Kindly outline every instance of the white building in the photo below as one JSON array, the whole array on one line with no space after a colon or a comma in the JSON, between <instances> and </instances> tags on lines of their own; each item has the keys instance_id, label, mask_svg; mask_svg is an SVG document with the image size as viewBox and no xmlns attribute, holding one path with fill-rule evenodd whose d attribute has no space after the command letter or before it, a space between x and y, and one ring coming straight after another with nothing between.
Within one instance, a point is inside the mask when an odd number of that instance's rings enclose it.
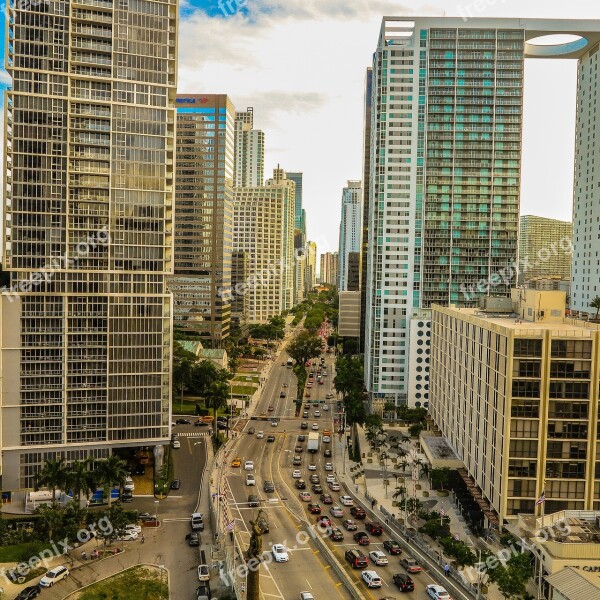
<instances>
[{"instance_id":1,"label":"white building","mask_svg":"<svg viewBox=\"0 0 600 600\"><path fill-rule=\"evenodd\" d=\"M348 186L343 188L341 210L341 215L339 239L339 278L338 287L340 291L344 291L348 290L348 255L353 252L360 252L361 248L362 216L361 206L362 194L362 181L348 181Z\"/></svg>"},{"instance_id":2,"label":"white building","mask_svg":"<svg viewBox=\"0 0 600 600\"><path fill-rule=\"evenodd\" d=\"M248 107L246 111L235 112L235 155L234 178L234 187L257 187L263 185L264 177L264 166L265 140L264 131L253 129L253 107Z\"/></svg>"}]
</instances>

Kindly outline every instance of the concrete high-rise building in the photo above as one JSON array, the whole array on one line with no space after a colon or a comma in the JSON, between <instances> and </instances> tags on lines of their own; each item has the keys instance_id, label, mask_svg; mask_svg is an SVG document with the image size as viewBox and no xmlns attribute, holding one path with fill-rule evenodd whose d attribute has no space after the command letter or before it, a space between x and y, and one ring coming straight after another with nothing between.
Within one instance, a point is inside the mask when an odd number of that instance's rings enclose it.
<instances>
[{"instance_id":1,"label":"concrete high-rise building","mask_svg":"<svg viewBox=\"0 0 600 600\"><path fill-rule=\"evenodd\" d=\"M371 140L371 106L373 73L370 67L366 70L363 116L363 176L362 199L362 225L360 267L361 316L359 346L359 351L363 353L365 346L366 318L366 304L368 249L370 204L370 166L371 160L370 156Z\"/></svg>"},{"instance_id":2,"label":"concrete high-rise building","mask_svg":"<svg viewBox=\"0 0 600 600\"><path fill-rule=\"evenodd\" d=\"M316 285L317 269L316 267L317 263L317 247L315 242L308 241L306 245L306 289L307 293L311 293Z\"/></svg>"},{"instance_id":3,"label":"concrete high-rise building","mask_svg":"<svg viewBox=\"0 0 600 600\"><path fill-rule=\"evenodd\" d=\"M358 291L339 291L339 310L338 335L343 338L358 338L360 331L360 292Z\"/></svg>"},{"instance_id":4,"label":"concrete high-rise building","mask_svg":"<svg viewBox=\"0 0 600 600\"><path fill-rule=\"evenodd\" d=\"M347 258L346 291L360 291L360 252L349 252Z\"/></svg>"},{"instance_id":5,"label":"concrete high-rise building","mask_svg":"<svg viewBox=\"0 0 600 600\"><path fill-rule=\"evenodd\" d=\"M176 326L196 333L214 347L218 347L228 335L231 312L230 302L220 292L231 287L231 257L232 251L234 136L235 109L227 95L219 94L201 95L177 95L176 211L175 216L175 275L170 279L169 286L174 296L174 321Z\"/></svg>"},{"instance_id":6,"label":"concrete high-rise building","mask_svg":"<svg viewBox=\"0 0 600 600\"><path fill-rule=\"evenodd\" d=\"M306 297L306 260L305 251L301 249L297 249L295 253L295 270L294 293L294 305L300 304Z\"/></svg>"},{"instance_id":7,"label":"concrete high-rise building","mask_svg":"<svg viewBox=\"0 0 600 600\"><path fill-rule=\"evenodd\" d=\"M341 208L341 214L339 238L339 276L338 289L341 291L348 291L348 257L350 253L360 253L361 247L362 213L361 209L362 193L362 181L348 181L348 186L343 188Z\"/></svg>"},{"instance_id":8,"label":"concrete high-rise building","mask_svg":"<svg viewBox=\"0 0 600 600\"><path fill-rule=\"evenodd\" d=\"M583 65L595 51L600 37L600 24L596 21L432 17L416 18L384 17L377 50L374 56L371 106L370 189L368 257L366 289L365 382L369 393L400 403L407 400L408 317L414 309L429 308L433 303L475 306L479 297L488 293L505 297L517 281L503 276L517 260L524 73L524 58L577 58ZM553 33L577 33L583 37L577 42L551 46L532 43L534 38ZM580 129L591 132L591 126L579 115Z\"/></svg>"},{"instance_id":9,"label":"concrete high-rise building","mask_svg":"<svg viewBox=\"0 0 600 600\"><path fill-rule=\"evenodd\" d=\"M266 323L270 317L278 315L292 307L293 303L295 264L293 241L294 183L286 178L283 169L275 169L273 178L267 181L264 186L253 188L236 188L234 207L234 252L245 252L248 257L248 278L242 290L231 290L231 295L241 292L248 295L248 323Z\"/></svg>"},{"instance_id":10,"label":"concrete high-rise building","mask_svg":"<svg viewBox=\"0 0 600 600\"><path fill-rule=\"evenodd\" d=\"M248 253L243 251L233 251L232 256L231 297L231 320L238 328L247 322L249 310L249 298L246 292L246 286L250 275L249 260Z\"/></svg>"},{"instance_id":11,"label":"concrete high-rise building","mask_svg":"<svg viewBox=\"0 0 600 600\"><path fill-rule=\"evenodd\" d=\"M570 281L571 271L573 228L572 223L533 215L524 215L520 217L519 242L519 284L540 277L557 277Z\"/></svg>"},{"instance_id":12,"label":"concrete high-rise building","mask_svg":"<svg viewBox=\"0 0 600 600\"><path fill-rule=\"evenodd\" d=\"M235 150L234 173L234 187L255 187L263 185L264 177L264 166L265 140L264 131L253 129L253 108L248 106L247 111L235 112L235 133L234 138Z\"/></svg>"},{"instance_id":13,"label":"concrete high-rise building","mask_svg":"<svg viewBox=\"0 0 600 600\"><path fill-rule=\"evenodd\" d=\"M286 172L287 178L295 182L296 186L295 191L295 217L294 226L295 230L300 230L305 236L306 232L303 228L302 218L303 190L303 172Z\"/></svg>"},{"instance_id":14,"label":"concrete high-rise building","mask_svg":"<svg viewBox=\"0 0 600 600\"><path fill-rule=\"evenodd\" d=\"M321 255L320 262L320 283L335 286L337 286L338 282L339 263L338 256L339 256L337 252L328 252Z\"/></svg>"},{"instance_id":15,"label":"concrete high-rise building","mask_svg":"<svg viewBox=\"0 0 600 600\"><path fill-rule=\"evenodd\" d=\"M501 522L516 519L519 513L534 513L536 499L545 491L545 512L550 513L561 510L600 510L600 460L598 452L598 429L600 354L600 325L565 318L565 293L516 289L510 298L481 298L481 308L445 308L434 304L432 310L431 335L431 397L429 409L435 423L464 465L464 475L474 481Z\"/></svg>"},{"instance_id":16,"label":"concrete high-rise building","mask_svg":"<svg viewBox=\"0 0 600 600\"><path fill-rule=\"evenodd\" d=\"M174 150L178 12L176 1L141 1L124 7L110 2L77 3L55 2L10 6L6 67L12 78L12 86L5 94L3 269L10 275L10 290L2 292L1 383L0 418L4 491L33 488L35 476L46 460L104 458L120 447L163 445L169 441L171 417L171 296L164 281L173 269Z\"/></svg>"}]
</instances>

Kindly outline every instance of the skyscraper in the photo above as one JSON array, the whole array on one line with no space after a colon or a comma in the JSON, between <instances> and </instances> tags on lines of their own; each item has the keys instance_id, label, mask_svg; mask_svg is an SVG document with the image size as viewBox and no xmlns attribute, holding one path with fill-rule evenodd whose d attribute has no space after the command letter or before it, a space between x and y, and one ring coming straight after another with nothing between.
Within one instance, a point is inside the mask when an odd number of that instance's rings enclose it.
<instances>
[{"instance_id":1,"label":"skyscraper","mask_svg":"<svg viewBox=\"0 0 600 600\"><path fill-rule=\"evenodd\" d=\"M174 0L140 1L126 6L110 2L76 3L57 0L50 3L16 4L9 7L7 68L14 82L6 97L4 225L4 270L10 274L10 290L2 292L2 391L0 419L3 461L3 490L31 488L44 460L102 458L118 447L164 444L170 436L171 298L164 281L173 268L173 182L176 72L177 68L177 5Z\"/></svg>"},{"instance_id":2,"label":"skyscraper","mask_svg":"<svg viewBox=\"0 0 600 600\"><path fill-rule=\"evenodd\" d=\"M308 294L313 290L316 285L316 275L317 247L315 242L308 241L306 245L306 290Z\"/></svg>"},{"instance_id":3,"label":"skyscraper","mask_svg":"<svg viewBox=\"0 0 600 600\"><path fill-rule=\"evenodd\" d=\"M264 177L264 164L265 142L264 132L253 128L253 107L248 107L246 111L235 112L235 134L234 138L235 148L234 181L234 187L255 187L263 185Z\"/></svg>"},{"instance_id":4,"label":"skyscraper","mask_svg":"<svg viewBox=\"0 0 600 600\"><path fill-rule=\"evenodd\" d=\"M295 217L294 226L295 232L294 245L296 249L304 249L306 242L306 235L305 212L302 207L303 197L303 172L286 172L287 178L295 182L296 186L295 197Z\"/></svg>"},{"instance_id":5,"label":"skyscraper","mask_svg":"<svg viewBox=\"0 0 600 600\"><path fill-rule=\"evenodd\" d=\"M339 262L337 252L328 252L321 255L320 264L320 283L337 286L338 282Z\"/></svg>"},{"instance_id":6,"label":"skyscraper","mask_svg":"<svg viewBox=\"0 0 600 600\"><path fill-rule=\"evenodd\" d=\"M504 274L517 258L524 58L579 58L584 64L596 50L600 28L597 22L520 19L428 18L384 18L373 65L368 266L366 301L365 380L369 392L400 402L406 401L408 340L407 317L413 308L429 308L433 303L475 306L481 294L507 295L515 281ZM562 45L537 45L533 39L549 33L579 33L583 39ZM591 131L589 124L580 113L580 131Z\"/></svg>"},{"instance_id":7,"label":"skyscraper","mask_svg":"<svg viewBox=\"0 0 600 600\"><path fill-rule=\"evenodd\" d=\"M176 326L195 332L215 348L228 336L231 308L229 301L219 291L231 287L231 273L233 201L234 129L235 109L229 98L224 94L177 95L177 137L175 243L175 274L168 284L174 295L174 320Z\"/></svg>"},{"instance_id":8,"label":"skyscraper","mask_svg":"<svg viewBox=\"0 0 600 600\"><path fill-rule=\"evenodd\" d=\"M339 280L338 287L340 291L348 291L348 257L350 253L358 253L361 248L362 212L361 210L362 190L362 181L348 181L347 187L344 187L342 194L340 227L339 238Z\"/></svg>"}]
</instances>

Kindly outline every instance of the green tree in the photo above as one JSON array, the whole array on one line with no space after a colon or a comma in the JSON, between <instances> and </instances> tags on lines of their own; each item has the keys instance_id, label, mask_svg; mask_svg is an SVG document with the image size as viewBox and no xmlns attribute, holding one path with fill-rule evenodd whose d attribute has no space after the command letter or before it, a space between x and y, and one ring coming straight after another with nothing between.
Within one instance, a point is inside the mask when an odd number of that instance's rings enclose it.
<instances>
[{"instance_id":1,"label":"green tree","mask_svg":"<svg viewBox=\"0 0 600 600\"><path fill-rule=\"evenodd\" d=\"M220 409L227 405L227 400L229 396L229 385L226 381L218 380L214 380L209 387L205 400L207 408L211 408L213 411L214 422L213 420L213 434L216 440L218 431L217 426L217 414Z\"/></svg>"},{"instance_id":2,"label":"green tree","mask_svg":"<svg viewBox=\"0 0 600 600\"><path fill-rule=\"evenodd\" d=\"M366 417L365 422L365 427L376 430L379 434L383 432L383 421L380 415L372 413Z\"/></svg>"},{"instance_id":3,"label":"green tree","mask_svg":"<svg viewBox=\"0 0 600 600\"><path fill-rule=\"evenodd\" d=\"M596 310L595 314L594 319L597 319L600 311L600 296L597 296L593 298L593 299L590 303L590 308L592 308Z\"/></svg>"},{"instance_id":4,"label":"green tree","mask_svg":"<svg viewBox=\"0 0 600 600\"><path fill-rule=\"evenodd\" d=\"M306 331L304 331L297 335L295 339L291 341L287 348L288 354L300 365L304 365L309 360L320 355L322 347L322 342L319 337Z\"/></svg>"},{"instance_id":5,"label":"green tree","mask_svg":"<svg viewBox=\"0 0 600 600\"><path fill-rule=\"evenodd\" d=\"M98 482L104 486L104 492L108 499L108 505L110 509L112 502L111 492L114 485L119 487L120 492L122 492L122 488L129 473L126 462L116 455L111 455L106 459L95 462L95 472Z\"/></svg>"},{"instance_id":6,"label":"green tree","mask_svg":"<svg viewBox=\"0 0 600 600\"><path fill-rule=\"evenodd\" d=\"M404 486L400 486L396 487L392 497L395 501L399 496L402 501L406 496L407 492L407 488Z\"/></svg>"},{"instance_id":7,"label":"green tree","mask_svg":"<svg viewBox=\"0 0 600 600\"><path fill-rule=\"evenodd\" d=\"M513 554L509 559L505 565L499 564L488 571L490 581L497 584L500 592L506 600L522 597L526 592L526 585L532 573L530 561L530 556L527 552L520 554Z\"/></svg>"},{"instance_id":8,"label":"green tree","mask_svg":"<svg viewBox=\"0 0 600 600\"><path fill-rule=\"evenodd\" d=\"M50 505L41 505L35 509L34 514L38 515L38 518L35 522L35 528L40 539L54 540L58 538L63 526L63 509L55 504Z\"/></svg>"},{"instance_id":9,"label":"green tree","mask_svg":"<svg viewBox=\"0 0 600 600\"><path fill-rule=\"evenodd\" d=\"M449 483L450 475L450 471L451 471L449 467L437 467L432 469L431 469L429 473L432 487L437 490L438 486L444 491L444 486Z\"/></svg>"},{"instance_id":10,"label":"green tree","mask_svg":"<svg viewBox=\"0 0 600 600\"><path fill-rule=\"evenodd\" d=\"M42 468L35 477L35 485L36 489L40 487L49 487L52 491L52 502L55 503L56 490L60 488L64 489L66 487L67 479L67 470L64 459L60 458L59 460L46 460Z\"/></svg>"},{"instance_id":11,"label":"green tree","mask_svg":"<svg viewBox=\"0 0 600 600\"><path fill-rule=\"evenodd\" d=\"M75 460L71 465L67 474L67 486L72 490L74 499L77 499L81 503L82 495L89 499L90 493L96 489L96 475L90 470L88 461L81 461Z\"/></svg>"},{"instance_id":12,"label":"green tree","mask_svg":"<svg viewBox=\"0 0 600 600\"><path fill-rule=\"evenodd\" d=\"M219 378L219 369L214 363L208 360L204 360L194 364L190 381L190 386L194 393L200 396L205 397L207 394L211 384Z\"/></svg>"},{"instance_id":13,"label":"green tree","mask_svg":"<svg viewBox=\"0 0 600 600\"><path fill-rule=\"evenodd\" d=\"M423 425L419 423L414 423L416 424L412 424L409 428L409 432L412 437L417 438L423 430L424 429Z\"/></svg>"}]
</instances>

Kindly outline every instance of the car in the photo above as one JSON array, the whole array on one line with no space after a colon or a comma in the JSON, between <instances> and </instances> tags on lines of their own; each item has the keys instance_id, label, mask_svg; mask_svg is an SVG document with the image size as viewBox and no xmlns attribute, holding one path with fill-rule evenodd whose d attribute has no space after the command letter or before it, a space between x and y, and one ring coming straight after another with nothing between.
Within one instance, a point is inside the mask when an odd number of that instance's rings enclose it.
<instances>
[{"instance_id":1,"label":"car","mask_svg":"<svg viewBox=\"0 0 600 600\"><path fill-rule=\"evenodd\" d=\"M281 544L274 544L272 547L272 554L275 562L285 562L289 561L289 556L287 551L285 547Z\"/></svg>"},{"instance_id":2,"label":"car","mask_svg":"<svg viewBox=\"0 0 600 600\"><path fill-rule=\"evenodd\" d=\"M300 436L299 434L297 438L298 442L302 442L306 441L306 435L301 434Z\"/></svg>"},{"instance_id":3,"label":"car","mask_svg":"<svg viewBox=\"0 0 600 600\"><path fill-rule=\"evenodd\" d=\"M342 524L347 531L356 531L358 528L356 522L351 519L347 519L342 522Z\"/></svg>"},{"instance_id":4,"label":"car","mask_svg":"<svg viewBox=\"0 0 600 600\"><path fill-rule=\"evenodd\" d=\"M449 593L441 586L434 584L428 584L425 589L426 593L434 600L451 600Z\"/></svg>"},{"instance_id":5,"label":"car","mask_svg":"<svg viewBox=\"0 0 600 600\"><path fill-rule=\"evenodd\" d=\"M228 425L227 424L220 421L218 421L217 424L217 429L220 430L226 430L228 429Z\"/></svg>"},{"instance_id":6,"label":"car","mask_svg":"<svg viewBox=\"0 0 600 600\"><path fill-rule=\"evenodd\" d=\"M194 532L190 533L188 533L185 537L186 541L187 541L189 546L200 546L200 537L198 533Z\"/></svg>"},{"instance_id":7,"label":"car","mask_svg":"<svg viewBox=\"0 0 600 600\"><path fill-rule=\"evenodd\" d=\"M300 478L301 478L301 471L299 470L293 470L292 475L292 477L297 479Z\"/></svg>"},{"instance_id":8,"label":"car","mask_svg":"<svg viewBox=\"0 0 600 600\"><path fill-rule=\"evenodd\" d=\"M341 497L340 495L340 503L345 506L353 506L353 500L350 496L346 495L342 495Z\"/></svg>"},{"instance_id":9,"label":"car","mask_svg":"<svg viewBox=\"0 0 600 600\"><path fill-rule=\"evenodd\" d=\"M307 591L305 591L300 593L300 600L314 600L314 596L309 592Z\"/></svg>"},{"instance_id":10,"label":"car","mask_svg":"<svg viewBox=\"0 0 600 600\"><path fill-rule=\"evenodd\" d=\"M332 455L332 454L331 450L327 448L327 449L324 450L324 457L331 457Z\"/></svg>"},{"instance_id":11,"label":"car","mask_svg":"<svg viewBox=\"0 0 600 600\"><path fill-rule=\"evenodd\" d=\"M124 503L128 503L133 501L133 494L132 492L128 490L124 490L121 496L120 500Z\"/></svg>"},{"instance_id":12,"label":"car","mask_svg":"<svg viewBox=\"0 0 600 600\"><path fill-rule=\"evenodd\" d=\"M329 411L329 405L325 404L322 406L322 410L326 412Z\"/></svg>"},{"instance_id":13,"label":"car","mask_svg":"<svg viewBox=\"0 0 600 600\"><path fill-rule=\"evenodd\" d=\"M153 521L157 520L157 516L155 515L151 515L151 514L147 512L143 512L138 514L138 518L140 521L144 523L149 521Z\"/></svg>"},{"instance_id":14,"label":"car","mask_svg":"<svg viewBox=\"0 0 600 600\"><path fill-rule=\"evenodd\" d=\"M210 578L210 573L209 566L205 564L200 564L197 568L198 580L201 581L208 581Z\"/></svg>"},{"instance_id":15,"label":"car","mask_svg":"<svg viewBox=\"0 0 600 600\"><path fill-rule=\"evenodd\" d=\"M199 427L207 427L209 424L204 421L203 421L200 419L199 419L194 422L194 426Z\"/></svg>"},{"instance_id":16,"label":"car","mask_svg":"<svg viewBox=\"0 0 600 600\"><path fill-rule=\"evenodd\" d=\"M319 385L324 385L324 383L323 379L319 379L318 382Z\"/></svg>"},{"instance_id":17,"label":"car","mask_svg":"<svg viewBox=\"0 0 600 600\"><path fill-rule=\"evenodd\" d=\"M275 442L275 436L273 435L269 435L267 438L267 443L271 443Z\"/></svg>"},{"instance_id":18,"label":"car","mask_svg":"<svg viewBox=\"0 0 600 600\"><path fill-rule=\"evenodd\" d=\"M295 481L295 485L296 489L306 490L306 482L302 479L298 479Z\"/></svg>"},{"instance_id":19,"label":"car","mask_svg":"<svg viewBox=\"0 0 600 600\"><path fill-rule=\"evenodd\" d=\"M141 534L142 530L142 528L140 525L131 523L133 524L129 524L125 525L125 530L128 531L135 531L137 534Z\"/></svg>"},{"instance_id":20,"label":"car","mask_svg":"<svg viewBox=\"0 0 600 600\"><path fill-rule=\"evenodd\" d=\"M308 466L308 470L311 471L316 471L317 469L317 465L313 464L309 464Z\"/></svg>"},{"instance_id":21,"label":"car","mask_svg":"<svg viewBox=\"0 0 600 600\"><path fill-rule=\"evenodd\" d=\"M300 492L299 496L302 502L309 502L312 500L312 496L311 493L304 491L302 492Z\"/></svg>"},{"instance_id":22,"label":"car","mask_svg":"<svg viewBox=\"0 0 600 600\"><path fill-rule=\"evenodd\" d=\"M247 431L247 433L251 435L255 433L255 429L254 427L250 427Z\"/></svg>"},{"instance_id":23,"label":"car","mask_svg":"<svg viewBox=\"0 0 600 600\"><path fill-rule=\"evenodd\" d=\"M329 517L325 515L322 515L317 518L317 523L320 527L324 528L331 527L331 521Z\"/></svg>"},{"instance_id":24,"label":"car","mask_svg":"<svg viewBox=\"0 0 600 600\"><path fill-rule=\"evenodd\" d=\"M336 505L335 505L330 508L330 514L334 517L338 518L342 518L343 516L343 511L340 506Z\"/></svg>"},{"instance_id":25,"label":"car","mask_svg":"<svg viewBox=\"0 0 600 600\"><path fill-rule=\"evenodd\" d=\"M234 457L232 461L231 462L231 467L240 467L241 465L241 458L239 457Z\"/></svg>"},{"instance_id":26,"label":"car","mask_svg":"<svg viewBox=\"0 0 600 600\"><path fill-rule=\"evenodd\" d=\"M307 418L309 418L309 413L308 411L304 411L302 417L306 419Z\"/></svg>"},{"instance_id":27,"label":"car","mask_svg":"<svg viewBox=\"0 0 600 600\"><path fill-rule=\"evenodd\" d=\"M405 592L410 592L414 591L414 583L411 578L407 575L400 573L396 573L398 574L394 574L392 579L394 584L397 586L400 591Z\"/></svg>"},{"instance_id":28,"label":"car","mask_svg":"<svg viewBox=\"0 0 600 600\"><path fill-rule=\"evenodd\" d=\"M124 481L123 489L126 491L132 491L132 493L135 489L135 485L132 478L129 476L127 476Z\"/></svg>"},{"instance_id":29,"label":"car","mask_svg":"<svg viewBox=\"0 0 600 600\"><path fill-rule=\"evenodd\" d=\"M196 600L211 600L213 597L208 582L203 582L205 583L200 584L196 591Z\"/></svg>"},{"instance_id":30,"label":"car","mask_svg":"<svg viewBox=\"0 0 600 600\"><path fill-rule=\"evenodd\" d=\"M264 431L261 430L257 432L256 437L258 439L263 439L264 437Z\"/></svg>"},{"instance_id":31,"label":"car","mask_svg":"<svg viewBox=\"0 0 600 600\"><path fill-rule=\"evenodd\" d=\"M319 427L318 423L313 423L311 427L312 430L318 430L319 428Z\"/></svg>"},{"instance_id":32,"label":"car","mask_svg":"<svg viewBox=\"0 0 600 600\"><path fill-rule=\"evenodd\" d=\"M190 519L190 523L192 531L204 531L204 526L203 515L200 513L193 513Z\"/></svg>"},{"instance_id":33,"label":"car","mask_svg":"<svg viewBox=\"0 0 600 600\"><path fill-rule=\"evenodd\" d=\"M383 535L383 529L380 523L376 522L369 522L365 524L365 526L366 530L373 535L379 536L378 535Z\"/></svg>"},{"instance_id":34,"label":"car","mask_svg":"<svg viewBox=\"0 0 600 600\"><path fill-rule=\"evenodd\" d=\"M295 446L295 452L298 453L302 453L304 451L304 447L300 445L296 445L298 446Z\"/></svg>"},{"instance_id":35,"label":"car","mask_svg":"<svg viewBox=\"0 0 600 600\"><path fill-rule=\"evenodd\" d=\"M355 569L360 568L364 568L368 566L368 562L366 556L358 549L354 548L346 551L344 557L351 565Z\"/></svg>"},{"instance_id":36,"label":"car","mask_svg":"<svg viewBox=\"0 0 600 600\"><path fill-rule=\"evenodd\" d=\"M314 410L314 416L315 418L319 418L321 415L320 411L316 410L315 412Z\"/></svg>"},{"instance_id":37,"label":"car","mask_svg":"<svg viewBox=\"0 0 600 600\"><path fill-rule=\"evenodd\" d=\"M310 477L310 482L313 484L319 484L320 482L320 480L319 475L315 474L312 474Z\"/></svg>"},{"instance_id":38,"label":"car","mask_svg":"<svg viewBox=\"0 0 600 600\"><path fill-rule=\"evenodd\" d=\"M52 587L56 583L64 579L69 576L69 571L67 567L62 565L49 569L39 582L40 587Z\"/></svg>"},{"instance_id":39,"label":"car","mask_svg":"<svg viewBox=\"0 0 600 600\"><path fill-rule=\"evenodd\" d=\"M308 388L312 388L313 382L312 384L312 379L309 379L309 381L306 386Z\"/></svg>"},{"instance_id":40,"label":"car","mask_svg":"<svg viewBox=\"0 0 600 600\"><path fill-rule=\"evenodd\" d=\"M274 411L274 407L272 405L268 407L268 412L272 412Z\"/></svg>"},{"instance_id":41,"label":"car","mask_svg":"<svg viewBox=\"0 0 600 600\"><path fill-rule=\"evenodd\" d=\"M414 558L406 557L402 559L401 558L400 563L408 573L418 573L422 572L422 568Z\"/></svg>"},{"instance_id":42,"label":"car","mask_svg":"<svg viewBox=\"0 0 600 600\"><path fill-rule=\"evenodd\" d=\"M278 421L273 420L272 422L271 420L271 426L273 427L277 427L278 425Z\"/></svg>"},{"instance_id":43,"label":"car","mask_svg":"<svg viewBox=\"0 0 600 600\"><path fill-rule=\"evenodd\" d=\"M115 539L119 541L133 541L137 539L139 535L137 531L124 529Z\"/></svg>"},{"instance_id":44,"label":"car","mask_svg":"<svg viewBox=\"0 0 600 600\"><path fill-rule=\"evenodd\" d=\"M40 594L41 590L39 585L32 585L34 586L29 586L25 588L16 596L15 600L30 600L37 597Z\"/></svg>"},{"instance_id":45,"label":"car","mask_svg":"<svg viewBox=\"0 0 600 600\"><path fill-rule=\"evenodd\" d=\"M385 540L383 543L383 547L389 554L394 555L400 555L402 552L400 545L397 541L393 540Z\"/></svg>"},{"instance_id":46,"label":"car","mask_svg":"<svg viewBox=\"0 0 600 600\"><path fill-rule=\"evenodd\" d=\"M328 462L328 463L325 464L325 470L328 471L333 471L333 464Z\"/></svg>"},{"instance_id":47,"label":"car","mask_svg":"<svg viewBox=\"0 0 600 600\"><path fill-rule=\"evenodd\" d=\"M249 472L246 476L246 486L255 486L256 484L256 480L254 474L250 473Z\"/></svg>"},{"instance_id":48,"label":"car","mask_svg":"<svg viewBox=\"0 0 600 600\"><path fill-rule=\"evenodd\" d=\"M134 468L132 472L132 475L137 475L137 476L141 475L145 475L146 469L144 465L139 464L134 467Z\"/></svg>"},{"instance_id":49,"label":"car","mask_svg":"<svg viewBox=\"0 0 600 600\"><path fill-rule=\"evenodd\" d=\"M181 444L179 440L177 439L175 439L171 441L171 447L174 449L179 449L181 446Z\"/></svg>"},{"instance_id":50,"label":"car","mask_svg":"<svg viewBox=\"0 0 600 600\"><path fill-rule=\"evenodd\" d=\"M311 488L313 493L318 494L320 494L319 495L323 493L323 490L320 484L313 484Z\"/></svg>"},{"instance_id":51,"label":"car","mask_svg":"<svg viewBox=\"0 0 600 600\"><path fill-rule=\"evenodd\" d=\"M179 479L174 479L171 485L171 490L179 490L181 486L181 480Z\"/></svg>"},{"instance_id":52,"label":"car","mask_svg":"<svg viewBox=\"0 0 600 600\"><path fill-rule=\"evenodd\" d=\"M334 491L340 491L340 485L337 481L333 481L328 484L331 490Z\"/></svg>"},{"instance_id":53,"label":"car","mask_svg":"<svg viewBox=\"0 0 600 600\"><path fill-rule=\"evenodd\" d=\"M354 541L355 541L360 545L365 545L365 546L370 544L370 539L367 534L368 533L364 532L360 531L361 532L356 532L353 536Z\"/></svg>"},{"instance_id":54,"label":"car","mask_svg":"<svg viewBox=\"0 0 600 600\"><path fill-rule=\"evenodd\" d=\"M258 507L260 503L257 495L252 494L248 496L248 500L247 500L249 507Z\"/></svg>"},{"instance_id":55,"label":"car","mask_svg":"<svg viewBox=\"0 0 600 600\"><path fill-rule=\"evenodd\" d=\"M330 443L331 439L330 435L323 434L322 439L323 443Z\"/></svg>"},{"instance_id":56,"label":"car","mask_svg":"<svg viewBox=\"0 0 600 600\"><path fill-rule=\"evenodd\" d=\"M334 395L333 393L327 393L326 395L326 399L333 399Z\"/></svg>"},{"instance_id":57,"label":"car","mask_svg":"<svg viewBox=\"0 0 600 600\"><path fill-rule=\"evenodd\" d=\"M286 388L288 387L288 383L283 382L285 383L282 384L282 387Z\"/></svg>"},{"instance_id":58,"label":"car","mask_svg":"<svg viewBox=\"0 0 600 600\"><path fill-rule=\"evenodd\" d=\"M323 493L325 494L321 494L320 499L323 504L331 504L333 503L333 499L330 494Z\"/></svg>"},{"instance_id":59,"label":"car","mask_svg":"<svg viewBox=\"0 0 600 600\"><path fill-rule=\"evenodd\" d=\"M177 419L175 422L176 425L187 425L191 424L191 422L190 420L181 418L182 419Z\"/></svg>"},{"instance_id":60,"label":"car","mask_svg":"<svg viewBox=\"0 0 600 600\"><path fill-rule=\"evenodd\" d=\"M254 462L252 461L245 461L245 470L249 470L250 471L254 470Z\"/></svg>"},{"instance_id":61,"label":"car","mask_svg":"<svg viewBox=\"0 0 600 600\"><path fill-rule=\"evenodd\" d=\"M360 507L356 506L352 506L350 510L350 514L356 519L365 519L366 517L366 513L364 509Z\"/></svg>"},{"instance_id":62,"label":"car","mask_svg":"<svg viewBox=\"0 0 600 600\"><path fill-rule=\"evenodd\" d=\"M274 483L273 482L269 480L265 480L263 483L263 491L269 493L271 493L275 491Z\"/></svg>"},{"instance_id":63,"label":"car","mask_svg":"<svg viewBox=\"0 0 600 600\"><path fill-rule=\"evenodd\" d=\"M309 503L307 507L308 511L312 514L321 514L321 510L322 512L321 506L317 503Z\"/></svg>"},{"instance_id":64,"label":"car","mask_svg":"<svg viewBox=\"0 0 600 600\"><path fill-rule=\"evenodd\" d=\"M335 475L331 474L327 474L329 475L326 475L326 483L330 483L334 481L335 481Z\"/></svg>"},{"instance_id":65,"label":"car","mask_svg":"<svg viewBox=\"0 0 600 600\"><path fill-rule=\"evenodd\" d=\"M282 392L281 390L280 395L279 397L282 398L286 398L286 394L283 390Z\"/></svg>"},{"instance_id":66,"label":"car","mask_svg":"<svg viewBox=\"0 0 600 600\"><path fill-rule=\"evenodd\" d=\"M300 423L302 424L300 425L301 429L308 429L308 423L304 421Z\"/></svg>"},{"instance_id":67,"label":"car","mask_svg":"<svg viewBox=\"0 0 600 600\"><path fill-rule=\"evenodd\" d=\"M307 398L311 398L311 395L309 391L308 390L305 394L306 399Z\"/></svg>"},{"instance_id":68,"label":"car","mask_svg":"<svg viewBox=\"0 0 600 600\"><path fill-rule=\"evenodd\" d=\"M331 531L329 538L333 541L343 541L344 537L343 533L342 532L339 528L334 527Z\"/></svg>"},{"instance_id":69,"label":"car","mask_svg":"<svg viewBox=\"0 0 600 600\"><path fill-rule=\"evenodd\" d=\"M368 588L380 588L382 585L382 580L375 571L368 570L370 571L362 571L361 576Z\"/></svg>"},{"instance_id":70,"label":"car","mask_svg":"<svg viewBox=\"0 0 600 600\"><path fill-rule=\"evenodd\" d=\"M302 460L300 456L294 456L292 462L293 466L299 466L302 464Z\"/></svg>"},{"instance_id":71,"label":"car","mask_svg":"<svg viewBox=\"0 0 600 600\"><path fill-rule=\"evenodd\" d=\"M374 550L369 553L369 557L374 564L380 566L388 565L389 562L387 557L382 551L378 550Z\"/></svg>"}]
</instances>

